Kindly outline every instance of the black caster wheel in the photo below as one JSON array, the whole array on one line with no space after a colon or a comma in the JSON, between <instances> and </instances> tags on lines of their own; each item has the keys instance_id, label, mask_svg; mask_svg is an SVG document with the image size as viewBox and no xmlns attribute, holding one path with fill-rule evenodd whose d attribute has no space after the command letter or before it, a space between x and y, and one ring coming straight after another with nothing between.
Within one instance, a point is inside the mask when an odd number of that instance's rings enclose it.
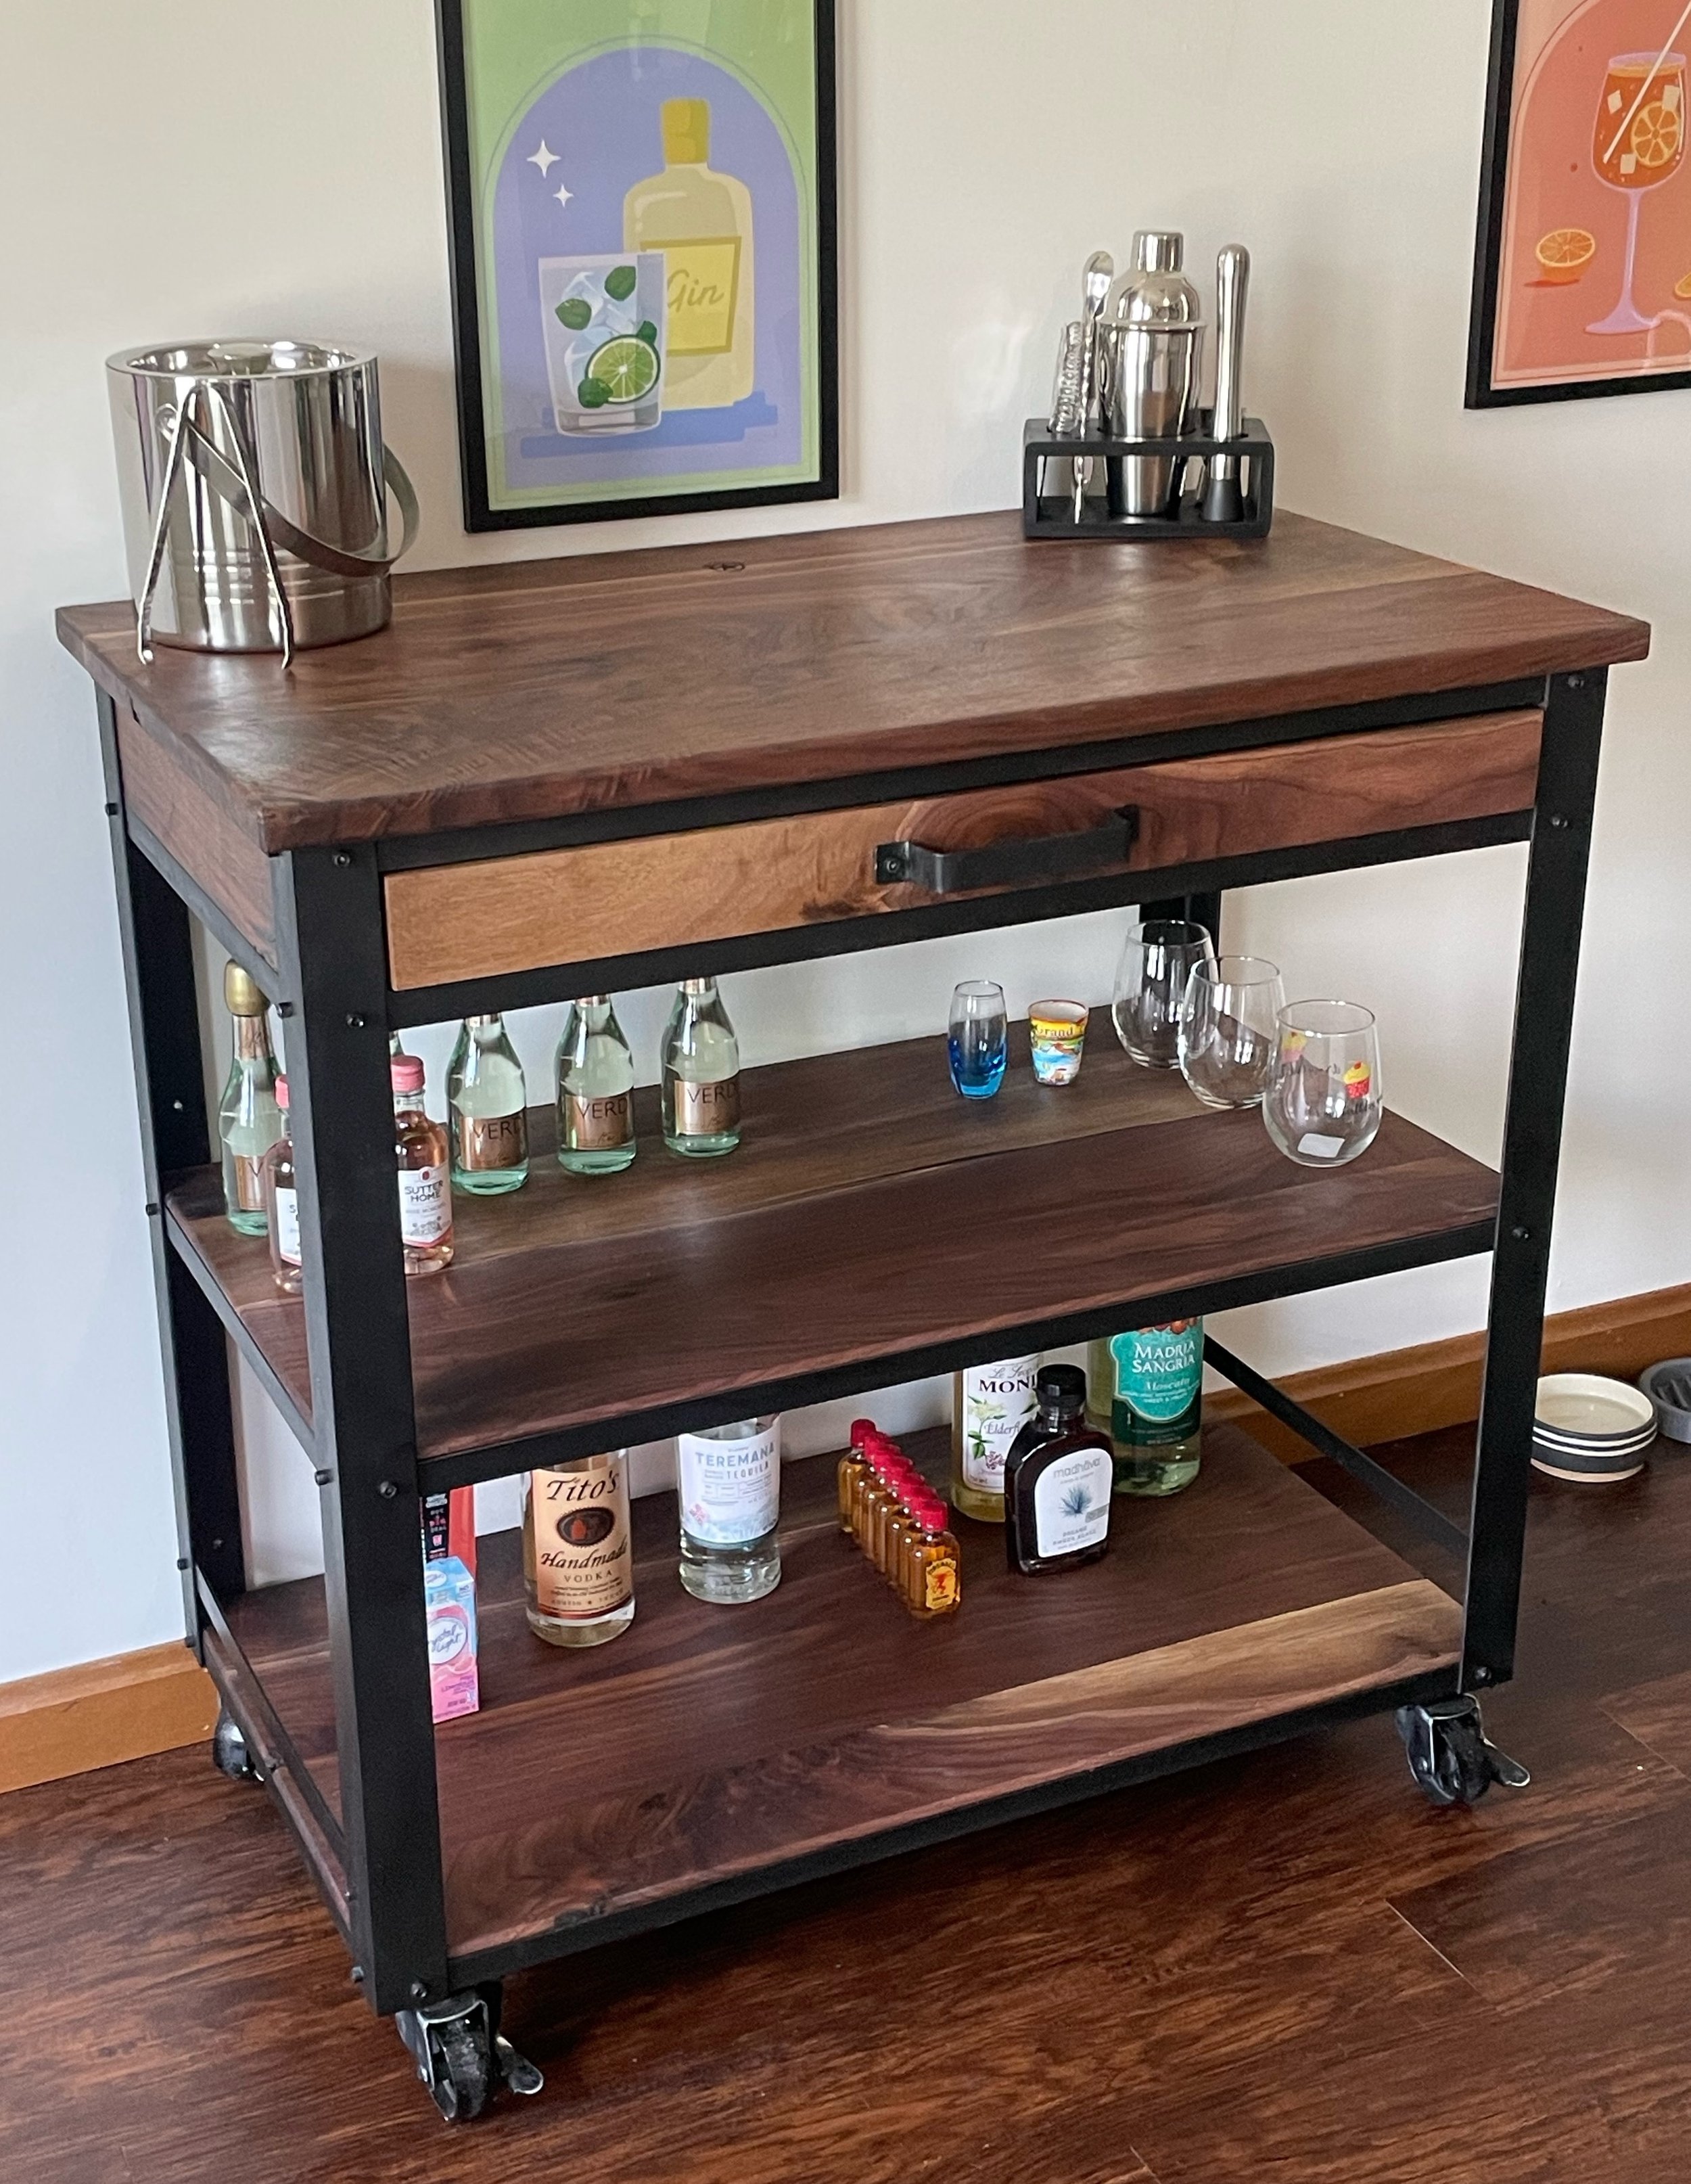
<instances>
[{"instance_id":1,"label":"black caster wheel","mask_svg":"<svg viewBox=\"0 0 1691 2184\"><path fill-rule=\"evenodd\" d=\"M483 2113L498 2084L525 2097L539 2093L543 2085L542 2075L498 2032L501 1992L498 1983L398 2014L396 2021L401 2037L415 2060L419 2079L426 2085L445 2120L455 2124L470 2122Z\"/></svg>"},{"instance_id":2,"label":"black caster wheel","mask_svg":"<svg viewBox=\"0 0 1691 2184\"><path fill-rule=\"evenodd\" d=\"M1494 1747L1485 1736L1478 1703L1471 1696L1465 1696L1399 1708L1395 1719L1413 1779L1434 1806L1472 1805L1496 1782L1514 1789L1528 1786L1529 1772Z\"/></svg>"},{"instance_id":3,"label":"black caster wheel","mask_svg":"<svg viewBox=\"0 0 1691 2184\"><path fill-rule=\"evenodd\" d=\"M214 1732L211 1748L214 1763L225 1776L236 1780L259 1781L263 1779L242 1729L225 1709L221 1709Z\"/></svg>"}]
</instances>

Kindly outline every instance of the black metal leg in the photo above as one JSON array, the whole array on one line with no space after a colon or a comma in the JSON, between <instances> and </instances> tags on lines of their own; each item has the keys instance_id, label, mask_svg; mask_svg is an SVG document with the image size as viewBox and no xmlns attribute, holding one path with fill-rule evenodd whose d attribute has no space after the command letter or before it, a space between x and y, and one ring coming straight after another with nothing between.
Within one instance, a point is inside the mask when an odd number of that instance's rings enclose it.
<instances>
[{"instance_id":1,"label":"black metal leg","mask_svg":"<svg viewBox=\"0 0 1691 2184\"><path fill-rule=\"evenodd\" d=\"M245 1585L228 1349L216 1315L165 1240L161 1178L212 1157L190 922L186 909L129 838L125 823L114 703L103 692L97 702L121 941L126 975L147 1206L161 1338L186 1632L197 1646L203 1617L194 1574L197 1567L225 1599L239 1596Z\"/></svg>"},{"instance_id":2,"label":"black metal leg","mask_svg":"<svg viewBox=\"0 0 1691 2184\"><path fill-rule=\"evenodd\" d=\"M425 1625L420 1518L406 1286L399 1234L387 1022L384 928L374 850L298 852L283 860L277 900L284 972L296 1003L286 1028L286 1063L301 1206L305 1310L325 1553L325 1585L353 1929L366 1994L383 2014L442 1999L448 1991L437 1798Z\"/></svg>"},{"instance_id":3,"label":"black metal leg","mask_svg":"<svg viewBox=\"0 0 1691 2184\"><path fill-rule=\"evenodd\" d=\"M1513 1670L1536 1388L1588 865L1606 686L1605 671L1556 676L1549 682L1525 912L1483 1385L1471 1523L1463 1674L1465 1687L1505 1680Z\"/></svg>"},{"instance_id":4,"label":"black metal leg","mask_svg":"<svg viewBox=\"0 0 1691 2184\"><path fill-rule=\"evenodd\" d=\"M1141 904L1138 907L1140 921L1166 920L1182 921L1203 926L1210 933L1217 955L1222 952L1221 930L1222 894L1218 891L1206 891Z\"/></svg>"}]
</instances>

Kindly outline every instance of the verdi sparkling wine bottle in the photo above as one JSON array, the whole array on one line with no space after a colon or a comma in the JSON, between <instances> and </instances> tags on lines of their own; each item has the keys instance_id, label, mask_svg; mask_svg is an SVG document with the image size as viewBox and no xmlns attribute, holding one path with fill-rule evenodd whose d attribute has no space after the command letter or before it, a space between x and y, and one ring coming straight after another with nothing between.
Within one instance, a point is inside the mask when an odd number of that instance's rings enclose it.
<instances>
[{"instance_id":1,"label":"verdi sparkling wine bottle","mask_svg":"<svg viewBox=\"0 0 1691 2184\"><path fill-rule=\"evenodd\" d=\"M726 1155L739 1145L741 1112L738 1041L714 978L687 979L678 990L661 1045L661 1115L665 1145L674 1153L693 1157Z\"/></svg>"},{"instance_id":2,"label":"verdi sparkling wine bottle","mask_svg":"<svg viewBox=\"0 0 1691 2184\"><path fill-rule=\"evenodd\" d=\"M448 1067L448 1090L452 1146L452 1179L454 1188L472 1195L507 1194L520 1187L529 1174L526 1087L522 1068L499 1014L472 1016L464 1020Z\"/></svg>"},{"instance_id":3,"label":"verdi sparkling wine bottle","mask_svg":"<svg viewBox=\"0 0 1691 2184\"><path fill-rule=\"evenodd\" d=\"M266 1000L248 972L231 960L225 967L223 993L232 1022L233 1050L231 1069L220 1101L219 1122L225 1212L231 1228L246 1235L263 1235L268 1227L262 1189L262 1164L265 1155L282 1134L282 1121L275 1091L279 1072L270 1044Z\"/></svg>"},{"instance_id":4,"label":"verdi sparkling wine bottle","mask_svg":"<svg viewBox=\"0 0 1691 2184\"><path fill-rule=\"evenodd\" d=\"M585 1176L612 1174L630 1167L637 1153L633 1112L634 1063L609 996L597 994L570 1003L558 1050L558 1159L567 1172Z\"/></svg>"}]
</instances>

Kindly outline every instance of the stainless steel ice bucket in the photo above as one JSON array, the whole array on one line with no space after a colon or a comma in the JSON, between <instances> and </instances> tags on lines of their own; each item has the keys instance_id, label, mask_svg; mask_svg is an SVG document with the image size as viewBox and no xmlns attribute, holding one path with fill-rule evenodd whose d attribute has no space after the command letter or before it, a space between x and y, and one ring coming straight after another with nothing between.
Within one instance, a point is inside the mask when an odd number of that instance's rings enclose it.
<instances>
[{"instance_id":1,"label":"stainless steel ice bucket","mask_svg":"<svg viewBox=\"0 0 1691 2184\"><path fill-rule=\"evenodd\" d=\"M151 660L150 643L218 651L292 650L359 638L383 627L391 616L390 569L414 539L418 506L408 477L381 438L376 358L347 348L286 341L192 342L119 353L107 360L125 538L141 658ZM386 492L392 488L404 524L398 549L391 552Z\"/></svg>"}]
</instances>

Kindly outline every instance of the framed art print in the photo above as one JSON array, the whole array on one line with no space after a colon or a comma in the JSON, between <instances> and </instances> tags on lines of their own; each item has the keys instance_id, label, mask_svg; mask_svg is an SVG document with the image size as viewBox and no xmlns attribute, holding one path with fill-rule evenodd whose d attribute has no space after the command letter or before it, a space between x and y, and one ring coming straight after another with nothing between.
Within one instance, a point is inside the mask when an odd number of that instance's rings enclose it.
<instances>
[{"instance_id":1,"label":"framed art print","mask_svg":"<svg viewBox=\"0 0 1691 2184\"><path fill-rule=\"evenodd\" d=\"M1691 0L1495 0L1469 353L1467 406L1475 407L1691 386L1691 163L1687 163L1687 95Z\"/></svg>"},{"instance_id":2,"label":"framed art print","mask_svg":"<svg viewBox=\"0 0 1691 2184\"><path fill-rule=\"evenodd\" d=\"M838 486L833 0L437 0L465 518L473 531L837 497Z\"/></svg>"}]
</instances>

